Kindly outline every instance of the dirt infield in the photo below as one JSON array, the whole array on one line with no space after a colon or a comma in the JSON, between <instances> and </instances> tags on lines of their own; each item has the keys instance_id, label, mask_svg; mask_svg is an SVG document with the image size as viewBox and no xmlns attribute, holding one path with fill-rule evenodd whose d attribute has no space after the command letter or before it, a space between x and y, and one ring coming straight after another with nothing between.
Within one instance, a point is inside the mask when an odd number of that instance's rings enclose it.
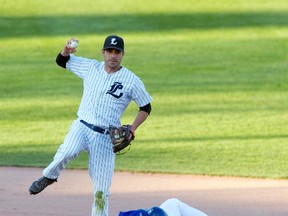
<instances>
[{"instance_id":1,"label":"dirt infield","mask_svg":"<svg viewBox=\"0 0 288 216\"><path fill-rule=\"evenodd\" d=\"M210 216L288 216L288 180L275 180L213 177L182 175L144 174L139 174L116 172L113 178L109 203L109 216L117 216L120 210L126 210L142 208L149 208L160 204L167 199L173 197L178 198L196 208L201 210ZM41 193L35 196L29 195L28 188L34 179L41 177L43 169L30 168L0 167L0 215L3 216L66 216L89 216L93 200L92 191L92 187L87 170L64 170L57 183L53 184Z\"/></svg>"}]
</instances>

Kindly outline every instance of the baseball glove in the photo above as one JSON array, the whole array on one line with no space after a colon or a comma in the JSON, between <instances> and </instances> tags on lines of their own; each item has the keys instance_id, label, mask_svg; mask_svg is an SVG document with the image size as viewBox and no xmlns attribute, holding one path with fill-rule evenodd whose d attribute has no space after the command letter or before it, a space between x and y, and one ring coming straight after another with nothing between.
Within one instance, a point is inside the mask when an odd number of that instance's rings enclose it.
<instances>
[{"instance_id":1,"label":"baseball glove","mask_svg":"<svg viewBox=\"0 0 288 216\"><path fill-rule=\"evenodd\" d=\"M125 148L131 144L132 140L134 140L135 137L133 132L131 130L131 125L123 125L120 127L116 127L110 126L109 129L109 133L113 146L113 151L114 153L118 153Z\"/></svg>"}]
</instances>

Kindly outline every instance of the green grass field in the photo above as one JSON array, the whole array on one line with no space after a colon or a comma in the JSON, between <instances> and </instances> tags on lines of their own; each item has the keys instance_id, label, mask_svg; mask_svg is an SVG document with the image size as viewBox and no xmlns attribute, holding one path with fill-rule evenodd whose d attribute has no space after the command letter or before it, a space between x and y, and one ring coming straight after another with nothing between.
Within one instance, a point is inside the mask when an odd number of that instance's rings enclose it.
<instances>
[{"instance_id":1,"label":"green grass field","mask_svg":"<svg viewBox=\"0 0 288 216\"><path fill-rule=\"evenodd\" d=\"M116 169L140 172L155 172L271 178L288 178L288 71L287 51L288 45L288 5L286 0L271 1L265 0L244 0L238 1L226 0L212 1L180 0L176 2L164 0L154 1L123 0L117 2L110 0L91 1L87 0L68 1L2 0L0 10L0 112L0 129L1 133L0 148L0 166L34 166L45 167L52 159L58 147L62 142L70 125L75 118L82 92L82 81L71 73L60 68L55 63L55 58L69 38L76 37L81 41L76 55L102 60L101 51L103 41L108 34L118 34L124 37L126 44L126 54L122 64L141 77L154 100L152 104L153 110L149 118L139 129L130 151L116 159ZM87 155L85 151L69 164L69 168L87 168ZM122 118L122 123L131 123L138 109L133 102Z\"/></svg>"}]
</instances>

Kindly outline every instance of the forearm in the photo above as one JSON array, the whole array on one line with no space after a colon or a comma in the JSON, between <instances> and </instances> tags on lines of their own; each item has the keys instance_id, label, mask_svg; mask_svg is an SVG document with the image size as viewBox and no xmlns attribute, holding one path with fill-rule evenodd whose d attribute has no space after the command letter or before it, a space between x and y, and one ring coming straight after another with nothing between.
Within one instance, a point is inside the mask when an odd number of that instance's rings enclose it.
<instances>
[{"instance_id":1,"label":"forearm","mask_svg":"<svg viewBox=\"0 0 288 216\"><path fill-rule=\"evenodd\" d=\"M66 64L69 59L70 59L70 55L66 56L63 56L62 53L60 53L57 55L56 62L59 66L60 66L64 68L66 68Z\"/></svg>"},{"instance_id":2,"label":"forearm","mask_svg":"<svg viewBox=\"0 0 288 216\"><path fill-rule=\"evenodd\" d=\"M131 126L131 129L134 133L138 127L146 120L149 115L147 112L143 111L140 110L137 115L134 121Z\"/></svg>"},{"instance_id":3,"label":"forearm","mask_svg":"<svg viewBox=\"0 0 288 216\"><path fill-rule=\"evenodd\" d=\"M56 63L60 66L64 68L66 68L66 64L67 62L70 58L70 54L76 52L76 49L75 48L71 48L69 45L69 40L65 45L62 51L58 55L56 59ZM74 40L72 39L74 38L70 39L70 40Z\"/></svg>"}]
</instances>

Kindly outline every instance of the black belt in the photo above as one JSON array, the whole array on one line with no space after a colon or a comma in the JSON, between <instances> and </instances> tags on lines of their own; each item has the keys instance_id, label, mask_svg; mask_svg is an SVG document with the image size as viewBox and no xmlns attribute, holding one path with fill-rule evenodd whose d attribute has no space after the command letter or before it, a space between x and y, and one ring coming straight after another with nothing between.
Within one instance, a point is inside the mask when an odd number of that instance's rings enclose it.
<instances>
[{"instance_id":1,"label":"black belt","mask_svg":"<svg viewBox=\"0 0 288 216\"><path fill-rule=\"evenodd\" d=\"M96 132L107 135L108 133L109 135L109 131L106 131L106 130L102 128L88 123L83 120L80 120L80 122L87 126L89 128Z\"/></svg>"}]
</instances>

